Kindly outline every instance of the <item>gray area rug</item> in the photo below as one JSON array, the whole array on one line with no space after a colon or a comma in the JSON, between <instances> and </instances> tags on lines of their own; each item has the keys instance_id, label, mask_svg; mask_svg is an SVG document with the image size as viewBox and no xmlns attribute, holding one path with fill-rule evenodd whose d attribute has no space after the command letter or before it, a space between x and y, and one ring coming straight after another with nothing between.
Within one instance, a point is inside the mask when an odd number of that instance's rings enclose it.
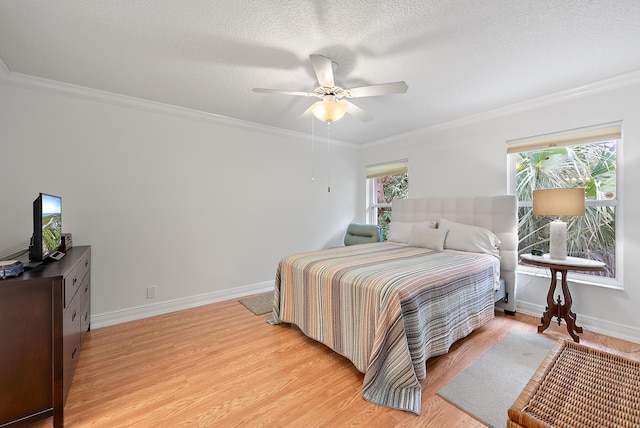
<instances>
[{"instance_id":1,"label":"gray area rug","mask_svg":"<svg viewBox=\"0 0 640 428\"><path fill-rule=\"evenodd\" d=\"M240 299L240 303L244 305L248 309L257 315L262 315L267 313L271 313L273 308L273 292L269 292L254 296L243 299Z\"/></svg>"},{"instance_id":2,"label":"gray area rug","mask_svg":"<svg viewBox=\"0 0 640 428\"><path fill-rule=\"evenodd\" d=\"M490 427L506 427L508 417L507 413L526 385L555 343L554 341L541 335L512 330L499 342L441 389L437 394L457 407Z\"/></svg>"}]
</instances>

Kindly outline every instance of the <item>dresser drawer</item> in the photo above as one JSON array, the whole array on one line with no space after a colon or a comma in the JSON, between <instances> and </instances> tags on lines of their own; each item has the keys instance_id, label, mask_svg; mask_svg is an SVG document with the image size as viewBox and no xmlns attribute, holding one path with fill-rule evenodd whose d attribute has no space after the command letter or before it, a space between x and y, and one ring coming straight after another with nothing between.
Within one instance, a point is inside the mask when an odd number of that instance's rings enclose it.
<instances>
[{"instance_id":1,"label":"dresser drawer","mask_svg":"<svg viewBox=\"0 0 640 428\"><path fill-rule=\"evenodd\" d=\"M63 314L63 382L64 390L63 399L65 402L69 391L75 370L78 361L81 348L81 322L82 316L81 299L75 298L66 309Z\"/></svg>"},{"instance_id":2,"label":"dresser drawer","mask_svg":"<svg viewBox=\"0 0 640 428\"><path fill-rule=\"evenodd\" d=\"M90 330L90 311L91 287L91 283L90 272L85 277L77 294L77 298L80 300L81 316L81 330L83 339L86 332Z\"/></svg>"},{"instance_id":3,"label":"dresser drawer","mask_svg":"<svg viewBox=\"0 0 640 428\"><path fill-rule=\"evenodd\" d=\"M78 262L71 272L71 273L66 276L64 280L64 308L68 307L75 294L79 288L90 269L90 251L87 251L83 258Z\"/></svg>"}]
</instances>

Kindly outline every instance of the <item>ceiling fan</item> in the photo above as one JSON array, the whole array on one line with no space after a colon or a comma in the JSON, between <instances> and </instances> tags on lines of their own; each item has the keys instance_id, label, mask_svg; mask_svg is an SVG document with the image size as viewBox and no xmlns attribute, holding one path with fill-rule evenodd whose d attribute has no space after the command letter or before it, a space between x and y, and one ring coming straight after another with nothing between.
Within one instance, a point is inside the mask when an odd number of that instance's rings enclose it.
<instances>
[{"instance_id":1,"label":"ceiling fan","mask_svg":"<svg viewBox=\"0 0 640 428\"><path fill-rule=\"evenodd\" d=\"M305 92L274 89L254 88L253 92L312 97L322 99L310 107L312 114L320 120L328 122L338 120L347 113L365 122L374 119L372 115L346 99L404 93L408 90L408 85L403 81L379 84L353 88L344 88L337 86L334 80L333 67L334 63L330 58L317 54L311 54L310 58L318 83L313 92Z\"/></svg>"}]
</instances>

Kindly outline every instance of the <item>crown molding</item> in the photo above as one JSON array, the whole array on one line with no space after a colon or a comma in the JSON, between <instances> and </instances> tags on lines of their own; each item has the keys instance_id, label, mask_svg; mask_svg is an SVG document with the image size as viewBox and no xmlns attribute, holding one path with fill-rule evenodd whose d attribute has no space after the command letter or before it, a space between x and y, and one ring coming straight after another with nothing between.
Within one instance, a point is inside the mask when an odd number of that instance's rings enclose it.
<instances>
[{"instance_id":1,"label":"crown molding","mask_svg":"<svg viewBox=\"0 0 640 428\"><path fill-rule=\"evenodd\" d=\"M555 104L573 99L633 85L640 84L640 69L634 71L569 89L542 96L475 114L430 126L416 130L367 143L360 147L367 148L394 143L396 144L414 138L461 127L494 119L521 112Z\"/></svg>"},{"instance_id":2,"label":"crown molding","mask_svg":"<svg viewBox=\"0 0 640 428\"><path fill-rule=\"evenodd\" d=\"M311 133L298 132L186 108L110 92L52 80L14 72L9 69L4 61L0 57L0 84L56 94L139 110L210 123L247 130L301 139L311 139ZM402 142L419 137L481 122L520 112L554 104L572 99L632 85L640 83L640 69L621 75L528 100L445 122L360 145L339 140L332 139L329 144L357 150L361 150L377 146ZM316 140L321 140L322 136L315 136Z\"/></svg>"},{"instance_id":3,"label":"crown molding","mask_svg":"<svg viewBox=\"0 0 640 428\"><path fill-rule=\"evenodd\" d=\"M223 126L257 132L266 133L277 136L308 140L311 139L311 134L284 129L200 111L134 97L62 82L14 72L10 71L0 57L0 84L32 90L77 98L111 105L187 119L211 123ZM351 143L333 139L329 143L335 146L340 146L358 150L361 146ZM315 136L316 140L322 137Z\"/></svg>"}]
</instances>

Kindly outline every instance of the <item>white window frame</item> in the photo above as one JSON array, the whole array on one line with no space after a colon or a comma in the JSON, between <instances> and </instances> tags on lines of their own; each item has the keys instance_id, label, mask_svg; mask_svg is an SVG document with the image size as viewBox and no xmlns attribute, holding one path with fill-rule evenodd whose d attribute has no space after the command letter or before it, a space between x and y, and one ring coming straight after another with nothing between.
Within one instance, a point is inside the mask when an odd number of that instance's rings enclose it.
<instances>
[{"instance_id":1,"label":"white window frame","mask_svg":"<svg viewBox=\"0 0 640 428\"><path fill-rule=\"evenodd\" d=\"M616 259L615 278L601 277L573 271L568 279L571 282L607 288L624 290L623 279L623 227L624 223L622 209L622 150L623 152L622 121L617 121L599 125L520 139L507 141L507 156L508 188L509 194L516 194L516 188L515 153L530 151L556 146L569 146L599 142L616 139L616 200L585 200L585 206L614 206L616 211L615 244ZM516 272L529 275L550 278L550 273L545 269L519 264ZM518 201L518 207L532 207L532 201Z\"/></svg>"},{"instance_id":2,"label":"white window frame","mask_svg":"<svg viewBox=\"0 0 640 428\"><path fill-rule=\"evenodd\" d=\"M377 224L377 214L378 208L385 207L391 207L391 204L385 203L377 203L376 198L376 189L375 182L376 178L368 178L366 181L366 187L367 197L366 204L367 208L366 221L369 224Z\"/></svg>"},{"instance_id":3,"label":"white window frame","mask_svg":"<svg viewBox=\"0 0 640 428\"><path fill-rule=\"evenodd\" d=\"M390 175L400 174L408 172L408 160L405 159L395 161L376 164L366 166L366 222L369 224L377 224L378 208L391 208L391 203L378 203L376 197L376 190L375 181L378 177Z\"/></svg>"}]
</instances>

